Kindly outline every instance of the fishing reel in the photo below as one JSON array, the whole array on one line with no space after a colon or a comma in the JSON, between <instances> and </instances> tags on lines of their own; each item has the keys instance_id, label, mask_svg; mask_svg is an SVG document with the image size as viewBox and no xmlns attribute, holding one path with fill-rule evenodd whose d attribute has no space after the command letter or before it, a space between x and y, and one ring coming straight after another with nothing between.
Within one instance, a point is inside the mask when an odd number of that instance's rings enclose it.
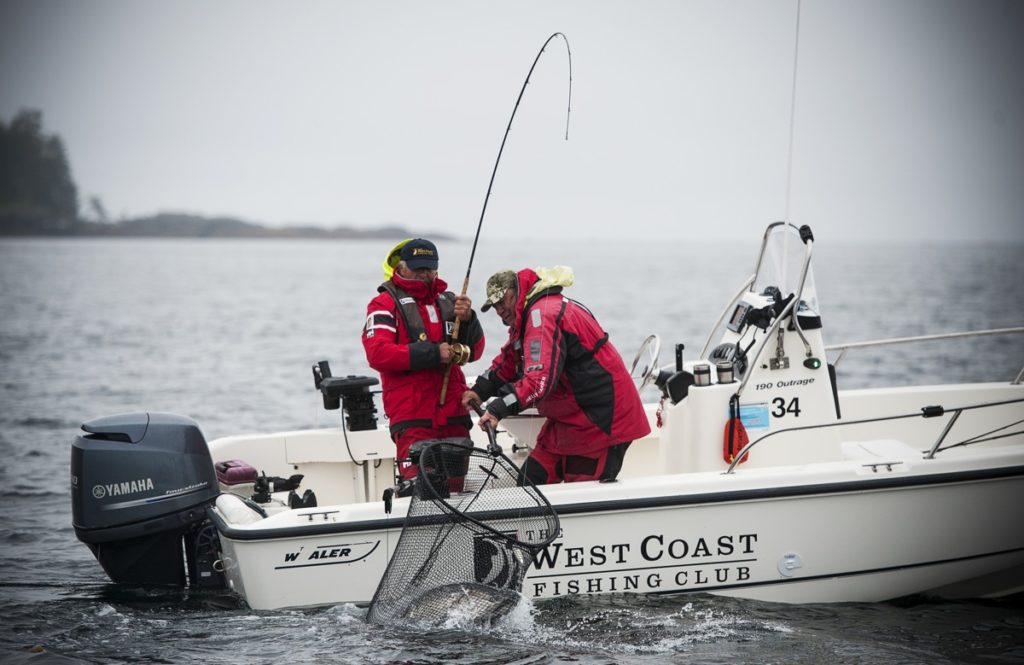
<instances>
[{"instance_id":1,"label":"fishing reel","mask_svg":"<svg viewBox=\"0 0 1024 665\"><path fill-rule=\"evenodd\" d=\"M461 343L456 342L451 344L450 345L452 355L451 362L458 365L464 365L469 361L471 354L471 350L469 346Z\"/></svg>"}]
</instances>

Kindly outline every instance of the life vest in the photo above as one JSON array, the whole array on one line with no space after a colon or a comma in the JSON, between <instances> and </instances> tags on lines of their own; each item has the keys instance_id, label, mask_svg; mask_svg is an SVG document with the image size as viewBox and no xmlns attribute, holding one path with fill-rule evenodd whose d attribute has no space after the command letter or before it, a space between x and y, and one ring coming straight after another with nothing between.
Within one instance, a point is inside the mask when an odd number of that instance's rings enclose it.
<instances>
[{"instance_id":1,"label":"life vest","mask_svg":"<svg viewBox=\"0 0 1024 665\"><path fill-rule=\"evenodd\" d=\"M392 281L388 281L381 284L378 288L378 292L387 292L397 304L409 338L408 342L428 341L426 330L416 299L405 292ZM445 323L445 341L450 343L455 318L454 305L454 295L451 291L437 294L436 302L440 310L441 318Z\"/></svg>"}]
</instances>

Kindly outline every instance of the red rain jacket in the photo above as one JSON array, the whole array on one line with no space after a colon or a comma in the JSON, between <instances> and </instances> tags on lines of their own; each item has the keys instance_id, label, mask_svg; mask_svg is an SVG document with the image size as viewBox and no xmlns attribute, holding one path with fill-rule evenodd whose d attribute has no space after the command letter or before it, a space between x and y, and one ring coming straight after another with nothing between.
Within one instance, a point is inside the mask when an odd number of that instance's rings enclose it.
<instances>
[{"instance_id":1,"label":"red rain jacket","mask_svg":"<svg viewBox=\"0 0 1024 665\"><path fill-rule=\"evenodd\" d=\"M518 272L518 297L515 323L510 327L508 340L488 370L479 376L473 389L484 399L497 395L486 408L500 419L534 406L547 419L538 436L538 445L559 455L588 455L614 445L647 436L650 428L639 394L621 357L591 312L581 304L562 295L558 286L540 291L527 301L526 295L540 279L531 268Z\"/></svg>"},{"instance_id":2,"label":"red rain jacket","mask_svg":"<svg viewBox=\"0 0 1024 665\"><path fill-rule=\"evenodd\" d=\"M381 375L383 408L389 420L392 437L408 427L437 427L447 424L472 424L467 411L461 406L460 399L467 386L462 369L457 365L452 365L444 406L438 407L446 364L441 364L439 343L451 340L449 335L454 318L444 321L439 298L447 298L454 303L454 294L446 291L447 283L436 277L430 285L423 282L405 279L394 273L389 281L414 300L423 326L426 340L411 340L401 305L385 289L387 283L381 285L379 295L369 302L362 340L369 365ZM475 310L470 322L460 324L459 340L471 348L471 360L477 360L483 352L486 341Z\"/></svg>"}]
</instances>

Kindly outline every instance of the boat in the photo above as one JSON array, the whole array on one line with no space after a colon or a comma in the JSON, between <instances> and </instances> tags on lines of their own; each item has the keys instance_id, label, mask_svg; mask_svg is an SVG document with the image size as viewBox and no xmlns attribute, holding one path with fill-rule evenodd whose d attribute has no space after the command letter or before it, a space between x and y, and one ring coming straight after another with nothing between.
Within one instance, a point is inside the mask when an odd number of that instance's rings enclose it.
<instances>
[{"instance_id":1,"label":"boat","mask_svg":"<svg viewBox=\"0 0 1024 665\"><path fill-rule=\"evenodd\" d=\"M814 237L809 228L777 221L765 229L754 270L723 309L700 353L685 359L683 345L675 345L675 357L661 364L659 336L647 336L631 364L638 386L659 396L645 404L652 434L632 443L617 481L545 485L541 489L561 521L557 534L527 534L552 541L535 555L522 584L522 595L535 600L580 594L712 594L787 603L875 602L917 594L949 598L997 597L1024 591L1024 532L1010 515L1024 500L1024 367L1012 381L842 389L842 359L849 353L866 353L886 345L932 342L941 338L1021 334L1024 327L825 345L826 328L812 271ZM395 448L377 416L373 376L334 376L326 360L312 367L326 409L341 411L340 425L317 429L229 436L207 442L195 420L174 414L127 413L90 420L72 444L71 479L74 529L115 583L228 588L256 610L370 602L399 540L410 499L395 494ZM522 464L544 419L530 411L504 420L494 441L511 460ZM474 446L486 448L486 435L474 428Z\"/></svg>"}]
</instances>

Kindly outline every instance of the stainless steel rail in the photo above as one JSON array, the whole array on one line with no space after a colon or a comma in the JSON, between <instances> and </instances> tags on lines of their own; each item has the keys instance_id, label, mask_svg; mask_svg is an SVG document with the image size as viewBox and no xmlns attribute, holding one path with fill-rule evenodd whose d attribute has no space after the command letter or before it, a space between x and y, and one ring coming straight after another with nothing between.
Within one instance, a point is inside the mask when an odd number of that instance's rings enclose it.
<instances>
[{"instance_id":1,"label":"stainless steel rail","mask_svg":"<svg viewBox=\"0 0 1024 665\"><path fill-rule=\"evenodd\" d=\"M759 347L753 357L748 361L751 368L755 366L761 356L768 347L772 337L781 327L782 323L788 318L792 320L795 329L804 345L806 356L810 358L811 352L810 345L797 321L797 314L802 297L806 279L810 266L813 250L813 239L804 240L805 251L804 258L797 290L782 312L776 317L771 326L765 333L764 341ZM745 372L736 393L736 397L742 395L746 385L754 372ZM781 337L777 342L777 348L781 349L782 342Z\"/></svg>"},{"instance_id":2,"label":"stainless steel rail","mask_svg":"<svg viewBox=\"0 0 1024 665\"><path fill-rule=\"evenodd\" d=\"M935 406L922 407L921 412L852 420L844 420L828 423L793 427L774 431L748 443L736 454L733 461L723 475L733 474L744 457L757 445L778 435L808 430L836 428L870 423L908 419L941 417L952 412L952 417L928 453L922 459L932 459L937 452L941 452L941 445L962 411L990 408L1010 404L1024 403L1023 398L946 408ZM1024 430L989 437L996 432L1021 423L1021 420L1003 426L990 432L967 439L964 443L976 443L992 438L1000 438L1024 434Z\"/></svg>"},{"instance_id":3,"label":"stainless steel rail","mask_svg":"<svg viewBox=\"0 0 1024 665\"><path fill-rule=\"evenodd\" d=\"M1024 327L1007 328L927 335L879 340L874 340L825 346L826 351L838 351L839 353L831 364L837 367L849 349L876 347L880 346L962 338L967 338L998 335L1024 334ZM1013 381L1014 385L1020 384L1024 377L1024 365Z\"/></svg>"}]
</instances>

